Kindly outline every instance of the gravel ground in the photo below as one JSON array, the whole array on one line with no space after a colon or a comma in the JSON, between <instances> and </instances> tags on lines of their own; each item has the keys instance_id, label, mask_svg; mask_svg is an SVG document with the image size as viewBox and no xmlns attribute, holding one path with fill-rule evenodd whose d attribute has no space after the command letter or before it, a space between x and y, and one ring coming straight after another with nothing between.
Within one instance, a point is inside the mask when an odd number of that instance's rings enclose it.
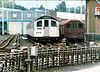
<instances>
[{"instance_id":1,"label":"gravel ground","mask_svg":"<svg viewBox=\"0 0 100 72\"><path fill-rule=\"evenodd\" d=\"M32 43L31 42L30 43L26 36L20 36L20 45L23 46L28 46Z\"/></svg>"},{"instance_id":2,"label":"gravel ground","mask_svg":"<svg viewBox=\"0 0 100 72\"><path fill-rule=\"evenodd\" d=\"M91 63L79 65L70 66L60 67L55 68L51 68L44 70L36 71L38 72L98 72L98 71L99 68L99 72L100 72L100 62L95 62L97 63ZM91 69L97 68L98 67L98 69L97 69L94 71ZM92 70L90 71L87 70Z\"/></svg>"},{"instance_id":3,"label":"gravel ground","mask_svg":"<svg viewBox=\"0 0 100 72\"><path fill-rule=\"evenodd\" d=\"M9 35L0 35L0 42L4 40L4 39L9 37Z\"/></svg>"}]
</instances>

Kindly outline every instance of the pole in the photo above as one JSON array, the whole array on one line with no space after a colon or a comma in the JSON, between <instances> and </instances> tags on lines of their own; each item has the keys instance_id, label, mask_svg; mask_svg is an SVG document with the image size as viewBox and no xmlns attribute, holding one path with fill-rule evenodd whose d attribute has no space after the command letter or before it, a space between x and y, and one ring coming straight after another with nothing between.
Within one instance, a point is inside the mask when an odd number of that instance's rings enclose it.
<instances>
[{"instance_id":1,"label":"pole","mask_svg":"<svg viewBox=\"0 0 100 72\"><path fill-rule=\"evenodd\" d=\"M75 8L74 9L74 19L76 19L76 1L74 1Z\"/></svg>"},{"instance_id":2,"label":"pole","mask_svg":"<svg viewBox=\"0 0 100 72\"><path fill-rule=\"evenodd\" d=\"M8 10L7 13L7 35L9 33L8 26Z\"/></svg>"},{"instance_id":3,"label":"pole","mask_svg":"<svg viewBox=\"0 0 100 72\"><path fill-rule=\"evenodd\" d=\"M13 0L12 6L14 10L14 1L16 0Z\"/></svg>"},{"instance_id":4,"label":"pole","mask_svg":"<svg viewBox=\"0 0 100 72\"><path fill-rule=\"evenodd\" d=\"M2 35L4 35L4 10L2 10ZM3 0L2 1L2 8L4 8L4 5Z\"/></svg>"},{"instance_id":5,"label":"pole","mask_svg":"<svg viewBox=\"0 0 100 72\"><path fill-rule=\"evenodd\" d=\"M81 1L81 12L80 10L81 16L81 22L82 20L82 0Z\"/></svg>"},{"instance_id":6,"label":"pole","mask_svg":"<svg viewBox=\"0 0 100 72\"><path fill-rule=\"evenodd\" d=\"M21 28L22 32L22 36L23 34L23 11L21 11L21 16L22 26L22 30Z\"/></svg>"},{"instance_id":7,"label":"pole","mask_svg":"<svg viewBox=\"0 0 100 72\"><path fill-rule=\"evenodd\" d=\"M27 53L28 51L28 61L27 68L28 66L27 72L30 72L30 65L31 67L30 62L30 48L29 46Z\"/></svg>"},{"instance_id":8,"label":"pole","mask_svg":"<svg viewBox=\"0 0 100 72\"><path fill-rule=\"evenodd\" d=\"M46 9L47 0L45 0L45 16L47 12Z\"/></svg>"},{"instance_id":9,"label":"pole","mask_svg":"<svg viewBox=\"0 0 100 72\"><path fill-rule=\"evenodd\" d=\"M37 19L37 6L35 10L35 19ZM36 0L36 7L37 5L38 7L38 0Z\"/></svg>"},{"instance_id":10,"label":"pole","mask_svg":"<svg viewBox=\"0 0 100 72\"><path fill-rule=\"evenodd\" d=\"M88 11L87 13L88 9L87 11L88 7L87 9L88 5L88 1L86 0L86 10L85 14L86 12L85 17L85 24L86 24L85 28L87 33L89 33L89 26L87 21L88 17L87 19Z\"/></svg>"}]
</instances>

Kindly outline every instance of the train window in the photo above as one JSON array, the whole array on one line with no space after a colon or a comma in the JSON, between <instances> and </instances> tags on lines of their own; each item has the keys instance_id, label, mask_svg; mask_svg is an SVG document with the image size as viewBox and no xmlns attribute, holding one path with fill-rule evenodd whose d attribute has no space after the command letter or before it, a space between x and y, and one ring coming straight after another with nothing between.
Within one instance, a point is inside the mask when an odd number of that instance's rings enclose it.
<instances>
[{"instance_id":1,"label":"train window","mask_svg":"<svg viewBox=\"0 0 100 72\"><path fill-rule=\"evenodd\" d=\"M67 28L72 28L72 23L68 23L67 26Z\"/></svg>"},{"instance_id":2,"label":"train window","mask_svg":"<svg viewBox=\"0 0 100 72\"><path fill-rule=\"evenodd\" d=\"M71 24L67 24L67 28L70 28L71 26Z\"/></svg>"},{"instance_id":3,"label":"train window","mask_svg":"<svg viewBox=\"0 0 100 72\"><path fill-rule=\"evenodd\" d=\"M74 27L72 28L77 28L77 22L74 22L73 25Z\"/></svg>"},{"instance_id":4,"label":"train window","mask_svg":"<svg viewBox=\"0 0 100 72\"><path fill-rule=\"evenodd\" d=\"M56 27L57 26L55 21L51 21L51 27Z\"/></svg>"},{"instance_id":5,"label":"train window","mask_svg":"<svg viewBox=\"0 0 100 72\"><path fill-rule=\"evenodd\" d=\"M48 27L49 25L49 24L48 20L45 20L44 23L45 25L43 26Z\"/></svg>"},{"instance_id":6,"label":"train window","mask_svg":"<svg viewBox=\"0 0 100 72\"><path fill-rule=\"evenodd\" d=\"M42 21L38 21L37 23L37 27L42 27Z\"/></svg>"},{"instance_id":7,"label":"train window","mask_svg":"<svg viewBox=\"0 0 100 72\"><path fill-rule=\"evenodd\" d=\"M83 24L81 23L79 23L79 28L83 28Z\"/></svg>"}]
</instances>

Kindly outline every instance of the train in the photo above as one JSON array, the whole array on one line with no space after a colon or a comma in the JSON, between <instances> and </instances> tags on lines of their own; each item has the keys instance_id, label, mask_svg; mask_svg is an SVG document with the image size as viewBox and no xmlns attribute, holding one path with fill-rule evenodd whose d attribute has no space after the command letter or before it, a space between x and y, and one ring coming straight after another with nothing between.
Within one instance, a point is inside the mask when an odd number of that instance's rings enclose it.
<instances>
[{"instance_id":1,"label":"train","mask_svg":"<svg viewBox=\"0 0 100 72\"><path fill-rule=\"evenodd\" d=\"M60 35L62 38L66 38L69 42L83 42L84 41L85 29L84 25L85 27L84 23L79 20L71 19L73 20L70 20L64 19L60 21Z\"/></svg>"},{"instance_id":2,"label":"train","mask_svg":"<svg viewBox=\"0 0 100 72\"><path fill-rule=\"evenodd\" d=\"M43 16L41 16L35 20L35 21L28 24L27 27L26 32L28 37L32 37L33 40L36 41L50 42L57 41L57 40L59 37L59 20L58 22L57 18L51 16L45 15Z\"/></svg>"},{"instance_id":3,"label":"train","mask_svg":"<svg viewBox=\"0 0 100 72\"><path fill-rule=\"evenodd\" d=\"M27 27L26 30L27 36L30 37L35 41L49 42L53 42L58 41L61 39L65 38L69 41L84 41L84 33L85 35L84 23L80 22L82 21L76 20L60 20L60 22L57 18L47 15L43 15L45 16L41 16L34 21L30 23L25 27Z\"/></svg>"}]
</instances>

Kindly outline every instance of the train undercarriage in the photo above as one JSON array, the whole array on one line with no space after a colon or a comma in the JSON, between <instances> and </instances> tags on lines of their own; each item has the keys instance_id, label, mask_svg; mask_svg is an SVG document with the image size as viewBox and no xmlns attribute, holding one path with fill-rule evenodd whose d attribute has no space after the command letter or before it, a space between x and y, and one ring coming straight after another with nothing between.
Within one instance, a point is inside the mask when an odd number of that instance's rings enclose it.
<instances>
[{"instance_id":1,"label":"train undercarriage","mask_svg":"<svg viewBox=\"0 0 100 72\"><path fill-rule=\"evenodd\" d=\"M54 43L59 41L59 37L33 37L28 35L26 36L36 42L45 43Z\"/></svg>"}]
</instances>

